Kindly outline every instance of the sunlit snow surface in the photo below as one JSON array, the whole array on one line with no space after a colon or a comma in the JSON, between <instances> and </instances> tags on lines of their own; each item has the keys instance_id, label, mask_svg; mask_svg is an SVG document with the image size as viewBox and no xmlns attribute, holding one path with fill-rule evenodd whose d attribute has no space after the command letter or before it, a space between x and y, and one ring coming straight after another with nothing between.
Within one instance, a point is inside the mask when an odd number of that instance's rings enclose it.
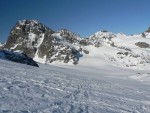
<instances>
[{"instance_id":1,"label":"sunlit snow surface","mask_svg":"<svg viewBox=\"0 0 150 113\"><path fill-rule=\"evenodd\" d=\"M144 71L125 69L111 66L107 68L103 67L95 68L80 66L66 66L58 67L47 65L41 64L39 68L11 62L3 60L0 60L0 113L83 113L142 113L146 113L150 112L150 88L149 77L150 75L148 71ZM142 79L138 76L143 76L142 81L139 80ZM137 77L139 79L132 79ZM144 78L148 78L145 80Z\"/></svg>"}]
</instances>

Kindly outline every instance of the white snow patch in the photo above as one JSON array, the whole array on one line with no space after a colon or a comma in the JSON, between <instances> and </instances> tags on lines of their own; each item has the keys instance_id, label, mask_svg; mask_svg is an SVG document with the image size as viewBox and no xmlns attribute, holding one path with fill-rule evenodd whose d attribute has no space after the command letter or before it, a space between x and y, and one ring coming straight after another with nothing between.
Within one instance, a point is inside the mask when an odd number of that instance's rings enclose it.
<instances>
[{"instance_id":1,"label":"white snow patch","mask_svg":"<svg viewBox=\"0 0 150 113\"><path fill-rule=\"evenodd\" d=\"M19 44L15 44L17 45L14 45L14 47L11 47L10 50L12 50L16 48Z\"/></svg>"},{"instance_id":2,"label":"white snow patch","mask_svg":"<svg viewBox=\"0 0 150 113\"><path fill-rule=\"evenodd\" d=\"M46 55L42 58L41 59L38 55L38 50L34 58L32 59L35 61L39 62L40 63L44 63L42 64L46 63Z\"/></svg>"},{"instance_id":3,"label":"white snow patch","mask_svg":"<svg viewBox=\"0 0 150 113\"><path fill-rule=\"evenodd\" d=\"M37 40L37 44L34 46L37 48L41 45L44 39L44 35L46 34L43 34L45 33L41 34L39 39Z\"/></svg>"},{"instance_id":4,"label":"white snow patch","mask_svg":"<svg viewBox=\"0 0 150 113\"><path fill-rule=\"evenodd\" d=\"M60 33L53 33L52 36L60 40L62 40L63 39L61 35L60 37Z\"/></svg>"},{"instance_id":5,"label":"white snow patch","mask_svg":"<svg viewBox=\"0 0 150 113\"><path fill-rule=\"evenodd\" d=\"M16 27L17 30L18 28L18 30L22 28L18 27Z\"/></svg>"}]
</instances>

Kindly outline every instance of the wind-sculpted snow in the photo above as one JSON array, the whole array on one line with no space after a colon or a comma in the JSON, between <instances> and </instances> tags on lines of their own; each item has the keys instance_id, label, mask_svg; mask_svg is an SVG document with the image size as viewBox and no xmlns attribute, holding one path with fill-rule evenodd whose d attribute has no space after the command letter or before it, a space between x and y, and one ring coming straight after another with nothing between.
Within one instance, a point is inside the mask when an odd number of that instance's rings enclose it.
<instances>
[{"instance_id":1,"label":"wind-sculpted snow","mask_svg":"<svg viewBox=\"0 0 150 113\"><path fill-rule=\"evenodd\" d=\"M143 82L135 81L128 79L120 79L116 77L106 76L99 73L98 80L88 76L93 76L92 74L88 73L88 69L83 70L73 69L60 68L51 66L40 65L40 68L33 67L22 64L19 64L2 60L0 60L0 112L3 113L132 113L146 113L150 112L150 89L149 91L150 83L148 82Z\"/></svg>"}]
</instances>

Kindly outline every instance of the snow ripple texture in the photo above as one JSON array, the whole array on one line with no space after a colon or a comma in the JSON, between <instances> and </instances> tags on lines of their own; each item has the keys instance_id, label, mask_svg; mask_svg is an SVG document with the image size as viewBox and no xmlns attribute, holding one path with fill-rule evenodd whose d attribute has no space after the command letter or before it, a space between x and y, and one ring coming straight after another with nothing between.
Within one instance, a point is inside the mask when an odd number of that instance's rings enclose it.
<instances>
[{"instance_id":1,"label":"snow ripple texture","mask_svg":"<svg viewBox=\"0 0 150 113\"><path fill-rule=\"evenodd\" d=\"M72 74L68 73L67 70L52 66L48 69L43 67L38 68L29 66L23 64L19 64L6 61L0 60L0 113L146 113L150 112L150 98L149 94L150 94L149 84L145 84L138 82L133 83L129 81L125 80L107 79L106 80L102 79L97 79L99 80L89 78L81 75L86 73L82 73L79 71L75 71L69 70Z\"/></svg>"}]
</instances>

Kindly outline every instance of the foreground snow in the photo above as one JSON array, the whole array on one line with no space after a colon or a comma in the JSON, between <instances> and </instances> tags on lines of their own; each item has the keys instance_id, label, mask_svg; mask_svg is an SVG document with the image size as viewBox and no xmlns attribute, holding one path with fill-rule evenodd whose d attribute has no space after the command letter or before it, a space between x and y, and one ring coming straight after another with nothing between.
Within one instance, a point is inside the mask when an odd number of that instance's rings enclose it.
<instances>
[{"instance_id":1,"label":"foreground snow","mask_svg":"<svg viewBox=\"0 0 150 113\"><path fill-rule=\"evenodd\" d=\"M91 113L132 113L146 113L150 112L150 88L149 90L150 84L148 80L149 73L145 71L122 69L112 67L112 71L108 66L108 69L104 70L93 68L85 67L69 66L69 68L64 67L58 67L40 64L40 68L24 65L2 60L0 60L0 112L3 113L57 113Z\"/></svg>"}]
</instances>

